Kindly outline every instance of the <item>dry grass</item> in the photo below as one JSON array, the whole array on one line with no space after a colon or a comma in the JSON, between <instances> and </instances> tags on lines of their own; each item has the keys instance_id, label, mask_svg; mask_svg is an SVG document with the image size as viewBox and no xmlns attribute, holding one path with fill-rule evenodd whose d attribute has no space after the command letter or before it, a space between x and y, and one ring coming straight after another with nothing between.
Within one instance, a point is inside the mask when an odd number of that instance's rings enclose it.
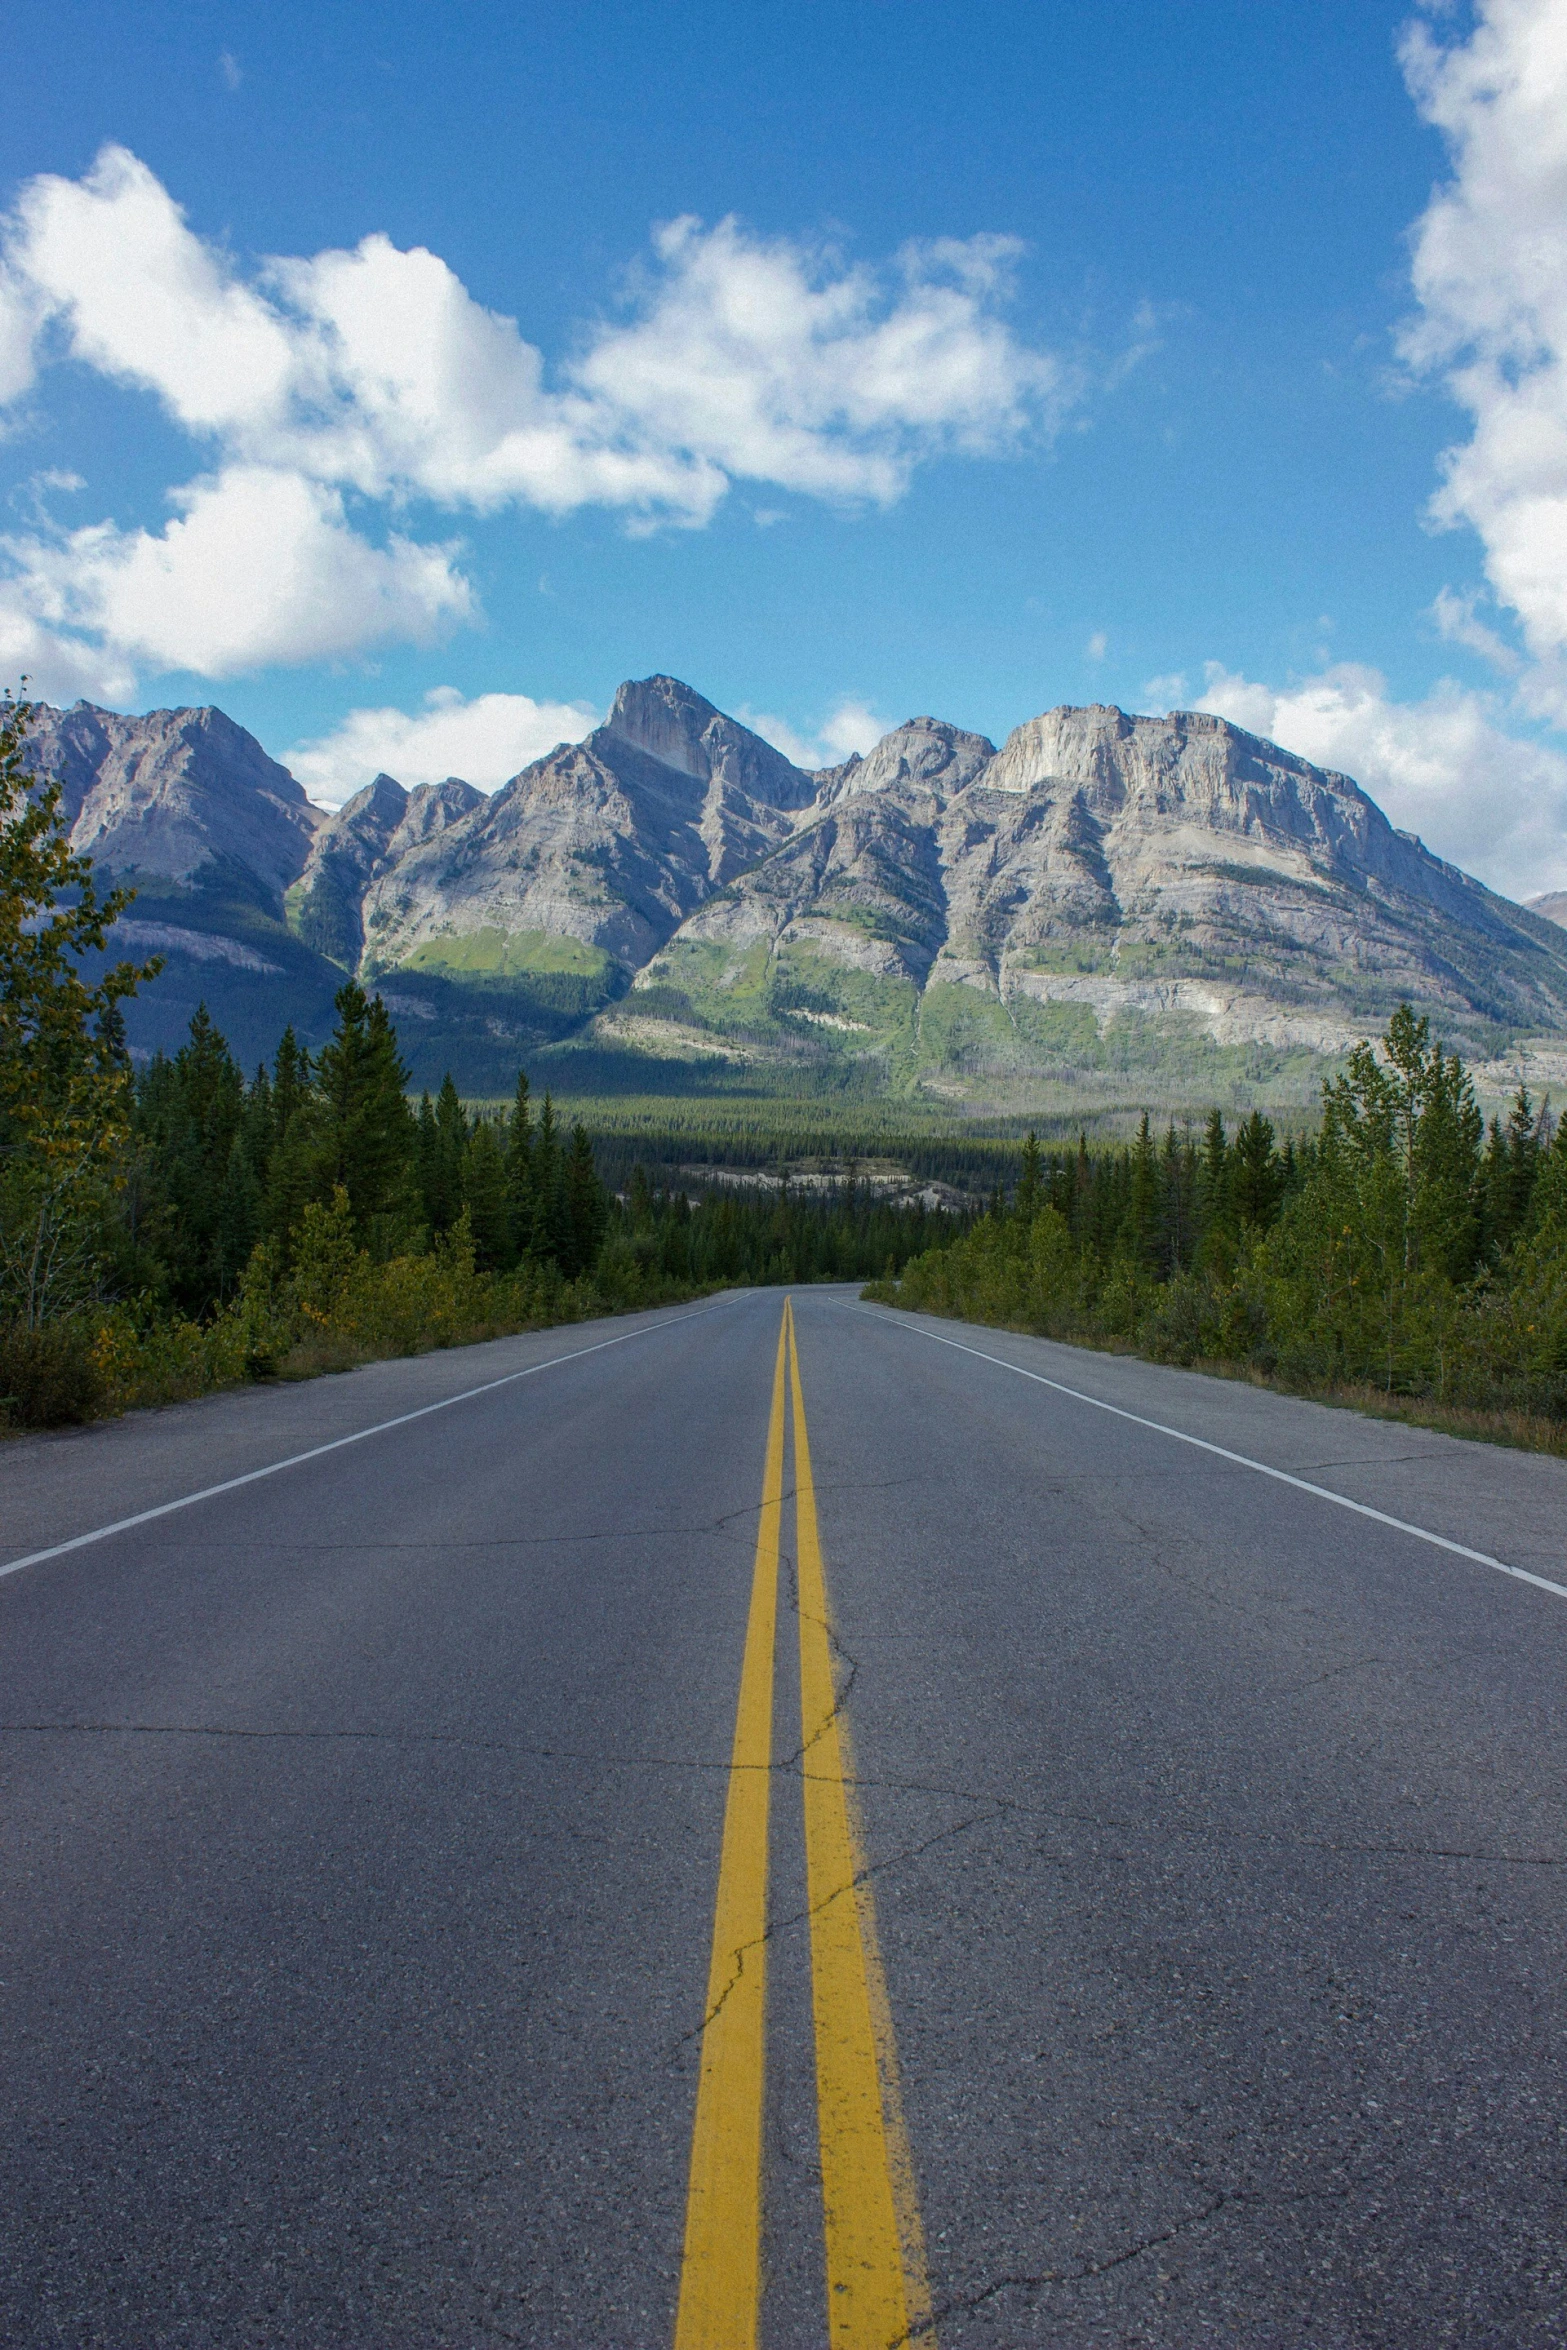
<instances>
[{"instance_id":1,"label":"dry grass","mask_svg":"<svg viewBox=\"0 0 1567 2350\"><path fill-rule=\"evenodd\" d=\"M1489 1408L1448 1403L1427 1397L1404 1396L1367 1385L1306 1386L1286 1383L1248 1366L1234 1369L1213 1365L1196 1366L1279 1392L1384 1419L1422 1427L1458 1438L1567 1457L1567 1423L1517 1407Z\"/></svg>"}]
</instances>

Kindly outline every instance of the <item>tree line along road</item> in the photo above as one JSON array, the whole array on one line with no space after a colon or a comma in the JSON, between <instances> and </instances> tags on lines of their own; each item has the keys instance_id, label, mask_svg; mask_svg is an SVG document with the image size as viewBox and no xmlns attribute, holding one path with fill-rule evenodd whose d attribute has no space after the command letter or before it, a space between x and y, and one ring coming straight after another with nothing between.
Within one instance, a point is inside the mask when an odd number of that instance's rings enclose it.
<instances>
[{"instance_id":1,"label":"tree line along road","mask_svg":"<svg viewBox=\"0 0 1567 2350\"><path fill-rule=\"evenodd\" d=\"M1551 2344L1567 2341L1567 1995L1563 1967L1567 1463L1456 1441L1171 1370L863 1306L851 1290L766 1291L227 1397L0 1450L0 2095L0 2339L9 2345L540 2345L865 2350L908 2344Z\"/></svg>"}]
</instances>

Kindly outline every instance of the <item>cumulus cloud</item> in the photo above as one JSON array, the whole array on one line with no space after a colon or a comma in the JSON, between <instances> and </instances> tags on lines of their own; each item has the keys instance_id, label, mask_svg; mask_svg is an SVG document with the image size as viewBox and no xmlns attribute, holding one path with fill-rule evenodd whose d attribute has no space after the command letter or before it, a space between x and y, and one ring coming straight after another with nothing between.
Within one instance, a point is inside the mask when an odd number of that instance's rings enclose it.
<instances>
[{"instance_id":1,"label":"cumulus cloud","mask_svg":"<svg viewBox=\"0 0 1567 2350\"><path fill-rule=\"evenodd\" d=\"M1412 368L1441 380L1471 418L1470 438L1447 452L1431 513L1439 525L1470 524L1483 543L1486 578L1498 602L1514 613L1533 666L1521 685L1524 701L1537 712L1567 720L1567 13L1559 0L1481 0L1469 38L1443 45L1421 21L1406 31L1401 55L1408 86L1424 118L1443 131L1452 159L1452 178L1437 189L1412 234L1412 276L1419 309L1401 334L1401 354Z\"/></svg>"},{"instance_id":2,"label":"cumulus cloud","mask_svg":"<svg viewBox=\"0 0 1567 2350\"><path fill-rule=\"evenodd\" d=\"M480 514L521 506L559 516L590 505L622 510L632 522L704 524L737 479L835 501L890 502L917 464L939 454L993 455L1055 425L1077 386L1060 360L1022 344L1002 317L1016 245L994 236L911 245L884 271L787 239L759 239L736 221L680 220L660 230L620 312L589 330L574 361L552 373L514 321L478 303L439 255L371 234L352 250L271 259L246 273L225 250L198 235L157 177L125 148L108 146L81 181L44 174L25 185L6 230L0 293L0 398L20 396L39 364L61 355L154 399L203 452L199 479L172 493L178 517L159 535L112 526L9 545L13 592L35 618L47 612L131 658L218 675L262 662L339 655L391 633L420 635L473 609L450 548L369 532L345 500L373 501L382 524L419 503ZM260 558L277 569L276 532L291 514L306 591L298 619L275 616L251 599L248 624L225 580L211 577L220 617L175 590L202 550L227 557L248 505L264 526ZM154 616L119 634L134 599L115 583L151 587ZM338 601L313 590L330 573L348 590Z\"/></svg>"},{"instance_id":3,"label":"cumulus cloud","mask_svg":"<svg viewBox=\"0 0 1567 2350\"><path fill-rule=\"evenodd\" d=\"M175 494L180 513L158 534L98 523L53 539L14 537L4 543L17 568L0 590L0 600L55 636L66 654L94 644L159 670L188 667L213 678L265 662L294 662L349 653L385 637L428 639L445 623L469 614L472 594L446 549L392 536L384 549L373 546L348 525L339 493L290 472L238 465Z\"/></svg>"},{"instance_id":4,"label":"cumulus cloud","mask_svg":"<svg viewBox=\"0 0 1567 2350\"><path fill-rule=\"evenodd\" d=\"M1258 683L1209 662L1205 689L1192 706L1217 713L1315 762L1355 777L1397 826L1418 833L1428 846L1509 896L1522 898L1567 885L1567 756L1549 746L1518 739L1499 726L1493 699L1445 680L1419 702L1390 699L1384 678L1373 669L1344 663L1282 690Z\"/></svg>"},{"instance_id":5,"label":"cumulus cloud","mask_svg":"<svg viewBox=\"0 0 1567 2350\"><path fill-rule=\"evenodd\" d=\"M57 704L68 704L80 698L110 706L127 701L136 692L136 673L121 656L80 639L71 639L44 624L0 586L0 679L13 687L25 679L28 696Z\"/></svg>"},{"instance_id":6,"label":"cumulus cloud","mask_svg":"<svg viewBox=\"0 0 1567 2350\"><path fill-rule=\"evenodd\" d=\"M837 702L813 734L803 734L782 718L771 714L751 712L744 704L737 713L745 724L780 751L796 765L808 771L838 765L856 753L864 756L889 729L889 724L860 699L846 697Z\"/></svg>"},{"instance_id":7,"label":"cumulus cloud","mask_svg":"<svg viewBox=\"0 0 1567 2350\"><path fill-rule=\"evenodd\" d=\"M336 807L383 771L409 787L457 776L489 792L563 741L578 741L600 722L600 714L585 705L536 701L525 695L496 692L469 699L450 687L430 691L421 710L411 713L395 707L353 709L329 734L298 744L283 759L314 800Z\"/></svg>"},{"instance_id":8,"label":"cumulus cloud","mask_svg":"<svg viewBox=\"0 0 1567 2350\"><path fill-rule=\"evenodd\" d=\"M1411 231L1412 283L1419 307L1399 333L1400 356L1415 373L1442 384L1469 416L1469 438L1446 451L1429 517L1440 527L1472 527L1482 546L1486 591L1440 593L1429 613L1441 637L1483 657L1508 686L1479 693L1446 679L1420 700L1397 701L1378 672L1346 662L1281 688L1251 681L1211 662L1196 703L1358 780L1397 823L1503 892L1522 898L1567 885L1567 754L1507 730L1509 717L1567 724L1567 8L1562 0L1478 0L1466 35L1443 38L1439 0L1426 0L1426 17L1406 29L1400 54L1407 82L1421 115L1445 135L1452 169ZM1153 703L1186 701L1187 680L1172 675L1144 688Z\"/></svg>"},{"instance_id":9,"label":"cumulus cloud","mask_svg":"<svg viewBox=\"0 0 1567 2350\"><path fill-rule=\"evenodd\" d=\"M903 491L914 462L944 449L987 455L1015 444L1034 420L1051 415L1071 394L1066 372L1055 358L1025 349L993 311L1020 247L998 236L909 245L899 256L897 284L784 239L756 240L731 217L710 230L689 216L657 231L642 313L631 325L605 330L578 369L583 386L660 445L687 451L724 478L743 477L821 496L889 502Z\"/></svg>"}]
</instances>

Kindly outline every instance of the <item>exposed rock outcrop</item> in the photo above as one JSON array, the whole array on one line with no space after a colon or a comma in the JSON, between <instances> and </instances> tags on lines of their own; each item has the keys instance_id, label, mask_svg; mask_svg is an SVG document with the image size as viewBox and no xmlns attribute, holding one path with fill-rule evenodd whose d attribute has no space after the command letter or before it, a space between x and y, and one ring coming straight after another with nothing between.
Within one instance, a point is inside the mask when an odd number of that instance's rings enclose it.
<instances>
[{"instance_id":1,"label":"exposed rock outcrop","mask_svg":"<svg viewBox=\"0 0 1567 2350\"><path fill-rule=\"evenodd\" d=\"M1438 1011L1447 1032L1483 1048L1505 1030L1558 1031L1567 1025L1567 956L1543 920L1502 900L1392 826L1359 786L1205 713L1146 718L1095 705L1054 710L1017 728L1000 749L927 719L910 722L836 775L792 840L691 920L642 976L644 988L675 977L686 945L809 949L814 959L930 987L961 984L1010 1006L1025 1002L1088 1006L1099 1023L1121 1012L1195 1020L1218 1042L1256 1041L1336 1052L1405 995Z\"/></svg>"},{"instance_id":2,"label":"exposed rock outcrop","mask_svg":"<svg viewBox=\"0 0 1567 2350\"><path fill-rule=\"evenodd\" d=\"M215 707L180 709L128 717L81 701L67 711L42 710L28 740L37 771L62 783L62 807L72 823L72 845L115 873L146 874L187 887L220 876L276 905L301 872L323 817L288 770L269 757L254 737Z\"/></svg>"},{"instance_id":3,"label":"exposed rock outcrop","mask_svg":"<svg viewBox=\"0 0 1567 2350\"><path fill-rule=\"evenodd\" d=\"M504 1051L571 1035L623 1052L733 1054L762 1066L860 1059L870 1080L957 1085L1073 1069L1154 1066L1164 1051L1247 1052L1256 1071L1295 1055L1298 1098L1309 1099L1316 1056L1337 1054L1405 997L1431 1011L1443 1036L1492 1069L1567 1049L1567 892L1515 907L1393 828L1358 785L1206 713L1142 717L1108 706L1060 707L1018 726L1001 746L929 716L895 727L866 755L812 775L674 678L623 684L602 727L536 761L487 799L458 778L410 791L383 774L329 816L238 726L211 708L126 718L86 705L42 715L33 741L41 769L61 779L76 843L143 890L135 918L197 990L276 985L278 1028L303 987L318 1019L344 969L395 982L433 1055L447 1021L467 1017Z\"/></svg>"},{"instance_id":4,"label":"exposed rock outcrop","mask_svg":"<svg viewBox=\"0 0 1567 2350\"><path fill-rule=\"evenodd\" d=\"M383 772L325 820L318 830L305 868L289 899L290 920L298 935L319 953L351 971L357 969L365 947L364 910L369 887L408 853L445 833L451 826L484 804L483 795L458 777L409 791Z\"/></svg>"},{"instance_id":5,"label":"exposed rock outcrop","mask_svg":"<svg viewBox=\"0 0 1567 2350\"><path fill-rule=\"evenodd\" d=\"M569 937L600 951L628 972L640 968L697 906L790 835L794 812L811 805L813 781L762 740L674 680L659 677L620 688L608 721L579 744L565 744L528 767L441 836L409 849L367 892L363 917L377 968L398 964L420 950L431 960L444 940L521 934Z\"/></svg>"}]
</instances>

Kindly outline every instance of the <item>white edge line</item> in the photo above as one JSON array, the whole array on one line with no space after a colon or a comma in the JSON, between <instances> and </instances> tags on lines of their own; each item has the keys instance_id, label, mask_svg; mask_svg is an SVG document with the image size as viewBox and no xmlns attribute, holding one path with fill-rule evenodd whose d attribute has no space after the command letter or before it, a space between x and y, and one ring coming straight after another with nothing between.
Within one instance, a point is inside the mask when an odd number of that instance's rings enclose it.
<instances>
[{"instance_id":1,"label":"white edge line","mask_svg":"<svg viewBox=\"0 0 1567 2350\"><path fill-rule=\"evenodd\" d=\"M1283 1483L1441 1549L1567 1600L1567 1586L1503 1561L1302 1478L1196 1436L1142 1416L1002 1358L927 1329L905 1314L897 1326L1038 1383L1059 1393ZM851 1302L849 1309L879 1319L874 1310Z\"/></svg>"},{"instance_id":2,"label":"white edge line","mask_svg":"<svg viewBox=\"0 0 1567 2350\"><path fill-rule=\"evenodd\" d=\"M267 1465L0 1565L0 1579L247 1485L509 1385L526 1378L717 1309L736 1300L726 1297L690 1312L672 1316L514 1372Z\"/></svg>"}]
</instances>

